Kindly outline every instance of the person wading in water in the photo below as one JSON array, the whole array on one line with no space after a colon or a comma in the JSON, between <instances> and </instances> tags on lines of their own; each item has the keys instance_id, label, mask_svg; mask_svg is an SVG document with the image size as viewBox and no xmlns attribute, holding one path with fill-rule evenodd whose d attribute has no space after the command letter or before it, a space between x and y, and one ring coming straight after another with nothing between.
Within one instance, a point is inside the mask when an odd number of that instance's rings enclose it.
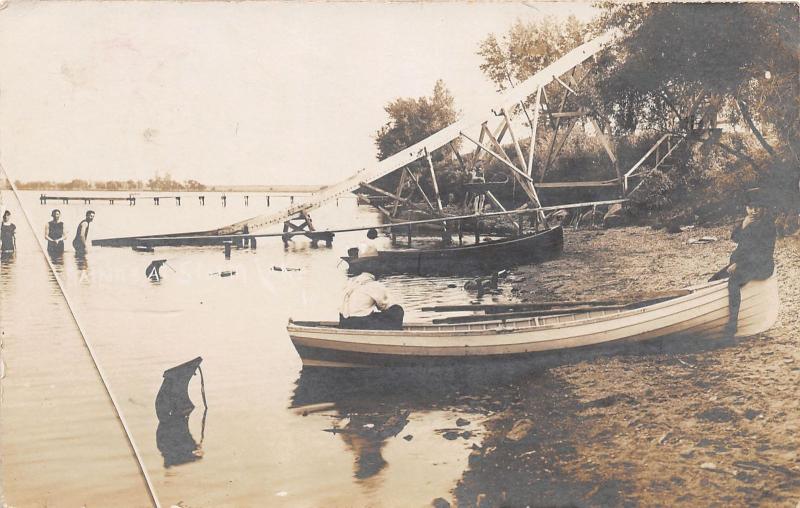
<instances>
[{"instance_id":1,"label":"person wading in water","mask_svg":"<svg viewBox=\"0 0 800 508\"><path fill-rule=\"evenodd\" d=\"M45 238L47 241L47 251L51 256L58 256L64 253L64 242L66 238L64 234L64 224L60 221L61 211L55 208L51 213L52 220L46 224L45 233Z\"/></svg>"},{"instance_id":2,"label":"person wading in water","mask_svg":"<svg viewBox=\"0 0 800 508\"><path fill-rule=\"evenodd\" d=\"M76 235L72 243L77 255L84 255L86 252L88 244L88 238L89 226L95 215L94 211L89 210L86 213L85 219L79 223L76 231Z\"/></svg>"},{"instance_id":3,"label":"person wading in water","mask_svg":"<svg viewBox=\"0 0 800 508\"><path fill-rule=\"evenodd\" d=\"M7 253L14 252L16 249L16 242L15 235L16 225L10 222L11 211L6 210L3 214L2 219L2 223L0 223L0 251Z\"/></svg>"},{"instance_id":4,"label":"person wading in water","mask_svg":"<svg viewBox=\"0 0 800 508\"><path fill-rule=\"evenodd\" d=\"M768 279L774 273L774 250L777 234L774 214L768 208L760 189L748 189L746 206L747 216L735 226L731 236L732 240L738 244L731 256L729 265L713 276L710 280L719 280L728 277L729 319L725 331L727 335L734 336L738 328L738 315L741 302L741 287L750 281Z\"/></svg>"}]
</instances>

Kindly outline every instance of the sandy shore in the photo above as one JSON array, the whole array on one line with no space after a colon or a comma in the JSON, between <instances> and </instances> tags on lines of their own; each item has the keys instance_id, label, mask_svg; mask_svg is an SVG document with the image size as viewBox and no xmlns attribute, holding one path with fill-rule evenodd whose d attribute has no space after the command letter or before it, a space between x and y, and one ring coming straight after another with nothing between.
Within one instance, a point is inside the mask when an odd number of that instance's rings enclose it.
<instances>
[{"instance_id":1,"label":"sandy shore","mask_svg":"<svg viewBox=\"0 0 800 508\"><path fill-rule=\"evenodd\" d=\"M797 507L800 497L800 353L798 347L800 322L800 238L779 239L776 256L782 305L778 324L767 333L753 337L709 343L648 343L600 353L569 354L526 371L496 395L491 415L485 422L487 432L482 446L472 453L469 466L454 493L458 506L671 505L700 506L765 505ZM672 235L646 228L632 227L600 231L567 231L564 257L546 264L515 270L515 293L523 300L569 299L621 295L627 292L674 289L705 280L725 263L734 245L729 239L729 228L699 228ZM694 246L689 239L712 235L720 240Z\"/></svg>"}]
</instances>

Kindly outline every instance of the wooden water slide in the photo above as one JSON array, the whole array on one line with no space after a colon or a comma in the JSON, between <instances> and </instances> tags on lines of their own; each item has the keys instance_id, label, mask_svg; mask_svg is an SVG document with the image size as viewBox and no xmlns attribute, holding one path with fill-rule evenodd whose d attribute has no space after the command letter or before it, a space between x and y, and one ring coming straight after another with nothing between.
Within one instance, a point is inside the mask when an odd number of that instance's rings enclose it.
<instances>
[{"instance_id":1,"label":"wooden water slide","mask_svg":"<svg viewBox=\"0 0 800 508\"><path fill-rule=\"evenodd\" d=\"M484 123L494 117L494 112L490 111L483 114L465 118L452 124L411 146L367 168L363 168L348 178L311 195L307 201L270 214L259 215L230 225L207 231L161 235L147 235L148 238L161 238L194 236L197 241L187 241L186 245L196 245L202 243L202 237L236 234L245 231L251 232L272 225L283 224L292 219L305 214L361 187L363 183L373 182L418 160L438 149L476 129L481 129ZM492 111L509 111L538 90L587 60L607 46L615 37L615 31L610 31L575 48L525 81L499 95L498 107ZM100 239L92 241L92 245L109 246L127 246L138 245L138 237ZM532 179L527 175L523 175L534 193Z\"/></svg>"}]
</instances>

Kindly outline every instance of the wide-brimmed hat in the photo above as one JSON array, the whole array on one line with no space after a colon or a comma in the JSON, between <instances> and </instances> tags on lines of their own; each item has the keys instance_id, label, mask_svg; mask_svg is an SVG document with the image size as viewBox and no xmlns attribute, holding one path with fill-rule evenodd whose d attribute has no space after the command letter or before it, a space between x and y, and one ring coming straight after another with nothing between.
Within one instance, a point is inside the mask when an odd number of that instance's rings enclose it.
<instances>
[{"instance_id":1,"label":"wide-brimmed hat","mask_svg":"<svg viewBox=\"0 0 800 508\"><path fill-rule=\"evenodd\" d=\"M766 207L769 205L769 201L763 189L759 187L751 188L745 191L745 202L748 206L755 207Z\"/></svg>"}]
</instances>

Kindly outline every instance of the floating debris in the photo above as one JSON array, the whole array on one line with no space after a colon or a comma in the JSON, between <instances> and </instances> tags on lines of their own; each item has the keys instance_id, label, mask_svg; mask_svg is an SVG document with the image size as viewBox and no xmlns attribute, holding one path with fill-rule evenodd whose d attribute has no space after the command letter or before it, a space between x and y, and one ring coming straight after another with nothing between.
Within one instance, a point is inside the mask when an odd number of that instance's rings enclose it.
<instances>
[{"instance_id":1,"label":"floating debris","mask_svg":"<svg viewBox=\"0 0 800 508\"><path fill-rule=\"evenodd\" d=\"M273 266L272 269L274 271L287 271L285 272L292 271L299 271L302 269L298 268L285 267L277 266Z\"/></svg>"},{"instance_id":2,"label":"floating debris","mask_svg":"<svg viewBox=\"0 0 800 508\"><path fill-rule=\"evenodd\" d=\"M712 243L718 241L718 238L714 236L702 236L704 237L690 239L687 243L690 244L701 244Z\"/></svg>"},{"instance_id":3,"label":"floating debris","mask_svg":"<svg viewBox=\"0 0 800 508\"><path fill-rule=\"evenodd\" d=\"M306 416L310 414L327 410L335 408L335 403L331 402L323 402L321 403L311 404L295 408L294 407L292 411L296 414L303 416Z\"/></svg>"},{"instance_id":4,"label":"floating debris","mask_svg":"<svg viewBox=\"0 0 800 508\"><path fill-rule=\"evenodd\" d=\"M225 270L227 271L215 272L211 273L208 275L212 276L229 277L237 274L236 270Z\"/></svg>"}]
</instances>

